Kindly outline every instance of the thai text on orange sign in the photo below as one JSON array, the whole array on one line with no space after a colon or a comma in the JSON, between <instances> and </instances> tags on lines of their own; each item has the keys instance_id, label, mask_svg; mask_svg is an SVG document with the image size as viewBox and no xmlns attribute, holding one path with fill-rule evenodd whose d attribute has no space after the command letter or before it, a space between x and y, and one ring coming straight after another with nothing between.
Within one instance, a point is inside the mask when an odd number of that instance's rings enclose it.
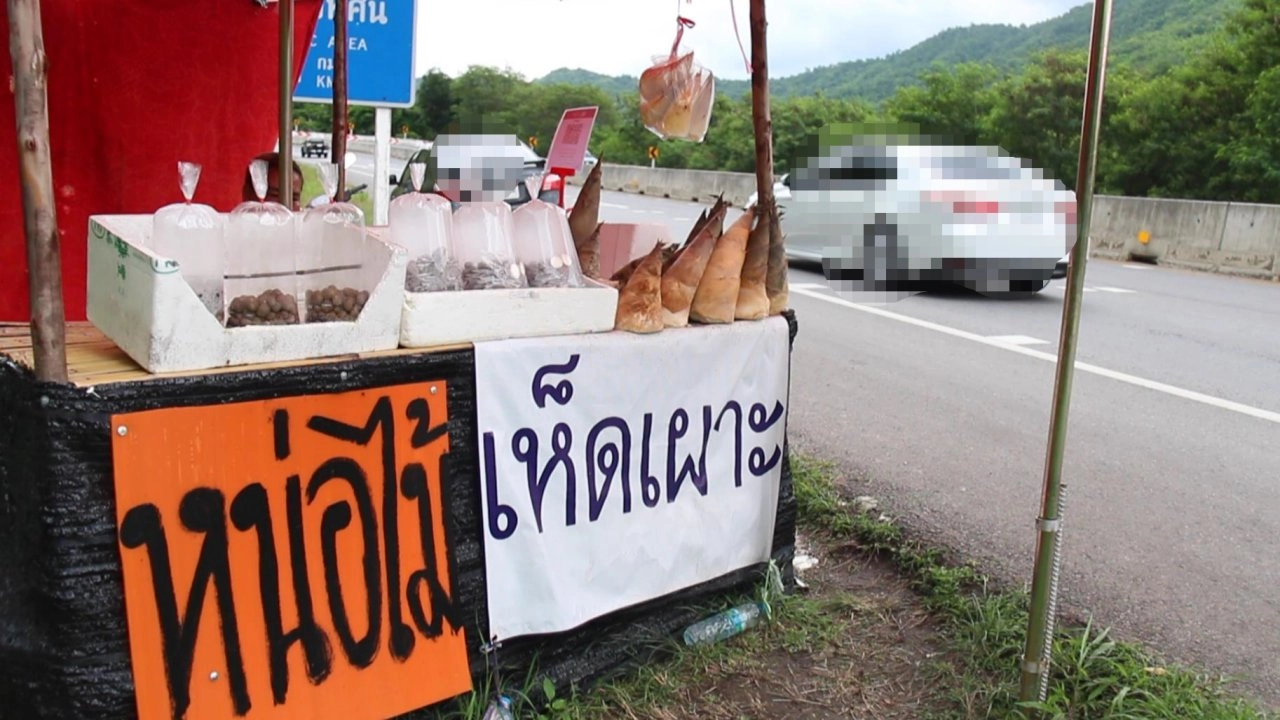
<instances>
[{"instance_id":1,"label":"thai text on orange sign","mask_svg":"<svg viewBox=\"0 0 1280 720\"><path fill-rule=\"evenodd\" d=\"M112 417L117 515L129 635L139 720L246 718L384 718L420 708L472 689L461 612L454 598L455 573L445 517L441 466L449 447L445 382L434 382L368 390L201 407L169 408Z\"/></svg>"}]
</instances>

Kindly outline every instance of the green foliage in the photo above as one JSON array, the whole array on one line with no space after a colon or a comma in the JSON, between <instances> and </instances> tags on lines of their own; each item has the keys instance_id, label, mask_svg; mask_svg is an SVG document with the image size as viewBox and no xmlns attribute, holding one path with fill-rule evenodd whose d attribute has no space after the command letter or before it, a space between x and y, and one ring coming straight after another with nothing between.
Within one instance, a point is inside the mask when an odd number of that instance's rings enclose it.
<instances>
[{"instance_id":1,"label":"green foliage","mask_svg":"<svg viewBox=\"0 0 1280 720\"><path fill-rule=\"evenodd\" d=\"M1110 62L1107 70L1096 187L1099 192L1140 196L1280 203L1280 0L1128 0L1115 4ZM1083 109L1091 6L1085 5L1049 21L1019 28L989 25L952 29L889 58L832 66L772 82L771 114L775 171L782 174L819 147L821 136L848 125L906 128L953 143L995 145L1030 162L1069 187L1075 186ZM591 141L591 152L611 163L646 165L650 146L658 146L660 167L754 172L756 155L750 99L745 83L719 82L710 128L703 142L663 141L643 126L639 114L636 77L611 78L581 70L559 70L533 83L510 71L476 66L454 79L435 70L420 79L415 107L396 111L395 129L407 124L415 137L433 138L442 131L514 133L523 139L538 138L538 149L545 154L563 109L594 104L602 110ZM329 129L328 105L303 105L296 111L304 126ZM372 133L372 110L353 107L350 114L358 133Z\"/></svg>"},{"instance_id":2,"label":"green foliage","mask_svg":"<svg viewBox=\"0 0 1280 720\"><path fill-rule=\"evenodd\" d=\"M1013 72L1036 55L1050 49L1087 51L1091 21L1092 4L1082 4L1065 14L1033 25L982 24L948 29L908 49L881 58L853 61L812 69L798 75L770 80L773 93L780 97L799 97L821 93L834 98L861 98L874 104L888 99L898 88L915 83L933 67L975 63ZM1208 33L1220 26L1226 14L1243 0L1122 0L1113 6L1111 58L1145 72L1161 73L1207 46ZM637 79L631 76L611 77L583 70L561 68L538 82L594 84L612 95L635 87ZM718 80L717 91L737 98L749 94L749 82L742 80Z\"/></svg>"}]
</instances>

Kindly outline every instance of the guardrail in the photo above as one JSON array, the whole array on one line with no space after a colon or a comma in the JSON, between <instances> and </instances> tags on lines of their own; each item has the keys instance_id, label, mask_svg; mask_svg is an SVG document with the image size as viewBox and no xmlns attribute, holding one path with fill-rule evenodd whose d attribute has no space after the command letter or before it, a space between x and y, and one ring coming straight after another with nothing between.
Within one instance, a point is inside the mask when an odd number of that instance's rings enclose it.
<instances>
[{"instance_id":1,"label":"guardrail","mask_svg":"<svg viewBox=\"0 0 1280 720\"><path fill-rule=\"evenodd\" d=\"M1280 205L1121 197L1096 195L1091 232L1093 256L1127 261L1131 260L1219 273L1280 281ZM754 174L645 167L605 163L602 170L603 189L710 204L720 194L740 208L756 189ZM568 183L580 186L584 177L572 177Z\"/></svg>"}]
</instances>

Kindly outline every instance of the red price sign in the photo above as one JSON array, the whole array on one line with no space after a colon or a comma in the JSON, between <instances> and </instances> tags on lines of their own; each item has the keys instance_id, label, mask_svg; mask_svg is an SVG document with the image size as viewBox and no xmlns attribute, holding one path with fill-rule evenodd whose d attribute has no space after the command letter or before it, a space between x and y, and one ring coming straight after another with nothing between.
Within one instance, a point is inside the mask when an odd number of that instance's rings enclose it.
<instances>
[{"instance_id":1,"label":"red price sign","mask_svg":"<svg viewBox=\"0 0 1280 720\"><path fill-rule=\"evenodd\" d=\"M570 175L576 172L582 166L598 112L598 106L567 109L564 113L554 136L547 157L547 168L554 171L562 171Z\"/></svg>"}]
</instances>

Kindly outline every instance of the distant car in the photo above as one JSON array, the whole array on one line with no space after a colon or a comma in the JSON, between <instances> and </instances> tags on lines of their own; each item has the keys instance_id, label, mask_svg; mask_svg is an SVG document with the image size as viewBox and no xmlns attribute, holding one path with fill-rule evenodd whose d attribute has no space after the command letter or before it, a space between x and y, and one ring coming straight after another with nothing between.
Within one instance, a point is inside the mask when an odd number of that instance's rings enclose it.
<instances>
[{"instance_id":1,"label":"distant car","mask_svg":"<svg viewBox=\"0 0 1280 720\"><path fill-rule=\"evenodd\" d=\"M780 204L785 201L789 201L791 197L790 190L790 174L785 174L776 179L773 189L775 200ZM743 209L745 210L749 209L758 202L758 193L753 192L744 204Z\"/></svg>"},{"instance_id":2,"label":"distant car","mask_svg":"<svg viewBox=\"0 0 1280 720\"><path fill-rule=\"evenodd\" d=\"M598 162L598 159L589 151L587 151L584 157L583 164L579 171L579 174L584 177L589 174Z\"/></svg>"},{"instance_id":3,"label":"distant car","mask_svg":"<svg viewBox=\"0 0 1280 720\"><path fill-rule=\"evenodd\" d=\"M545 160L528 145L512 136L472 136L469 148L488 160L491 166L497 165L500 158L514 159L519 166L514 182L504 200L514 208L533 199L528 189L527 178L545 172ZM410 166L415 163L424 163L428 171L424 183L439 191L439 178L433 176L432 169L439 162L433 155L433 148L426 148L417 152L407 161L401 174L391 176L390 181L394 187L391 194L391 200L413 191ZM560 204L563 182L544 177L539 190L538 199L555 204ZM502 152L494 151L497 147L505 148Z\"/></svg>"},{"instance_id":4,"label":"distant car","mask_svg":"<svg viewBox=\"0 0 1280 720\"><path fill-rule=\"evenodd\" d=\"M1063 261L1075 241L1076 204L1074 194L1059 181L1051 180L1022 160L988 147L883 144L854 139L807 160L781 178L776 191L789 258L821 262L828 279L860 281L862 288L884 291L926 289L941 284L959 285L993 296L1016 296L1037 293L1064 270Z\"/></svg>"},{"instance_id":5,"label":"distant car","mask_svg":"<svg viewBox=\"0 0 1280 720\"><path fill-rule=\"evenodd\" d=\"M318 139L308 139L303 142L301 146L301 155L305 158L313 157L326 158L329 154L329 149L328 145L324 140Z\"/></svg>"}]
</instances>

